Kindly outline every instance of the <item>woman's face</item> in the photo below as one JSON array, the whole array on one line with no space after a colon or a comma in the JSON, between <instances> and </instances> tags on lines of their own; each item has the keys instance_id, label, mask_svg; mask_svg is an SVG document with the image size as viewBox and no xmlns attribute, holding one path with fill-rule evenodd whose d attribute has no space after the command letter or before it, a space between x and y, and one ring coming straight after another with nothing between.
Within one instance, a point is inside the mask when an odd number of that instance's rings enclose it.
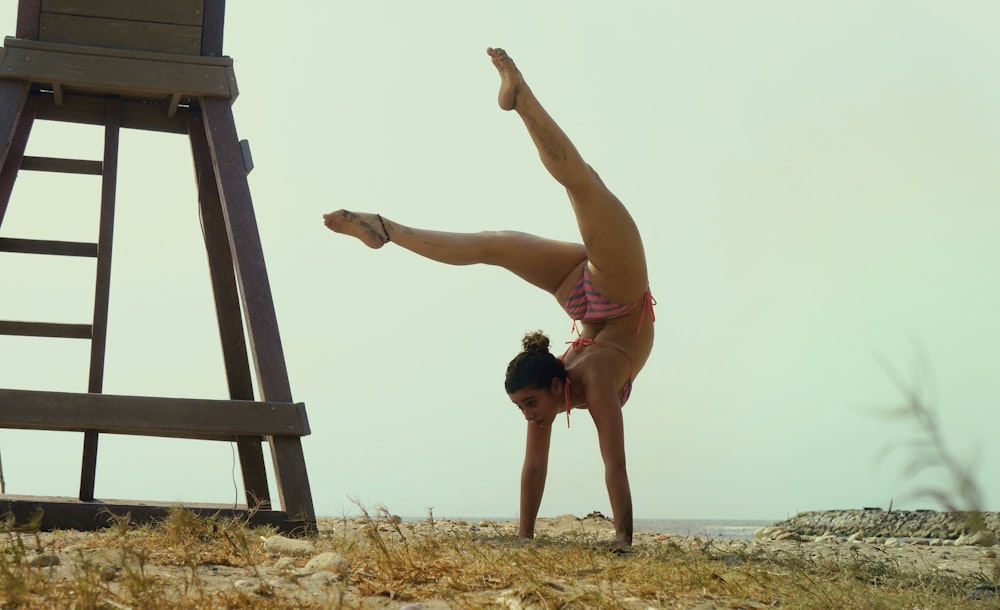
<instances>
[{"instance_id":1,"label":"woman's face","mask_svg":"<svg viewBox=\"0 0 1000 610\"><path fill-rule=\"evenodd\" d=\"M548 388L525 388L509 394L510 399L520 410L527 421L543 427L550 426L560 411L564 408L563 393L563 382L559 379L554 379Z\"/></svg>"}]
</instances>

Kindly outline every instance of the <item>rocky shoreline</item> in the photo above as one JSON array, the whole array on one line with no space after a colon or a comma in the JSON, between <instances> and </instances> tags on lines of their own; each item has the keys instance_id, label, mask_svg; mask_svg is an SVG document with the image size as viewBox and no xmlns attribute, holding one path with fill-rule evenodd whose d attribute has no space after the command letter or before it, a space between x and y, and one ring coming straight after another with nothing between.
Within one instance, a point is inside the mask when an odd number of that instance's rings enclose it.
<instances>
[{"instance_id":1,"label":"rocky shoreline","mask_svg":"<svg viewBox=\"0 0 1000 610\"><path fill-rule=\"evenodd\" d=\"M943 512L932 510L883 510L876 507L856 510L834 510L805 512L757 531L756 538L774 540L780 539L805 541L823 537L839 537L870 542L884 542L889 539L924 540L956 545L993 546L997 544L997 534L1000 530L1000 513L992 512L977 513Z\"/></svg>"}]
</instances>

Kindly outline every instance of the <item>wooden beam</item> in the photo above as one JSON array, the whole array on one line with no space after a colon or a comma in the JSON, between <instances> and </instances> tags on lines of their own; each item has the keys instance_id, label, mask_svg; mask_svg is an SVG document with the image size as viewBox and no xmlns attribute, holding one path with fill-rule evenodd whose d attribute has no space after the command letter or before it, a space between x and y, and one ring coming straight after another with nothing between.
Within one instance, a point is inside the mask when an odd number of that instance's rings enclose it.
<instances>
[{"instance_id":1,"label":"wooden beam","mask_svg":"<svg viewBox=\"0 0 1000 610\"><path fill-rule=\"evenodd\" d=\"M43 157L23 156L20 169L27 171L36 171L90 175L101 175L103 171L103 164L99 161Z\"/></svg>"},{"instance_id":2,"label":"wooden beam","mask_svg":"<svg viewBox=\"0 0 1000 610\"><path fill-rule=\"evenodd\" d=\"M203 15L203 0L138 1L134 0L101 0L97 3L93 0L46 0L42 8L48 13L75 15L144 22L152 22L201 26Z\"/></svg>"},{"instance_id":3,"label":"wooden beam","mask_svg":"<svg viewBox=\"0 0 1000 610\"><path fill-rule=\"evenodd\" d=\"M225 11L225 0L204 0L204 18L202 32L202 56L208 56L219 57L223 56L224 23Z\"/></svg>"},{"instance_id":4,"label":"wooden beam","mask_svg":"<svg viewBox=\"0 0 1000 610\"><path fill-rule=\"evenodd\" d=\"M91 339L92 329L91 325L36 322L12 321L0 321L0 335L15 336L24 336L58 338Z\"/></svg>"},{"instance_id":5,"label":"wooden beam","mask_svg":"<svg viewBox=\"0 0 1000 610\"><path fill-rule=\"evenodd\" d=\"M300 437L310 434L304 404L294 403L125 396L104 394L45 392L25 390L0 389L0 428L76 431L91 429L104 433L167 436L178 438L232 437L236 435L259 436L275 435Z\"/></svg>"},{"instance_id":6,"label":"wooden beam","mask_svg":"<svg viewBox=\"0 0 1000 610\"><path fill-rule=\"evenodd\" d=\"M242 153L230 104L225 99L201 98L201 109L236 268L253 360L256 368L259 389L264 400L291 401L291 392L258 229L254 212ZM275 438L270 442L282 508L290 514L316 521L304 457L299 439Z\"/></svg>"},{"instance_id":7,"label":"wooden beam","mask_svg":"<svg viewBox=\"0 0 1000 610\"><path fill-rule=\"evenodd\" d=\"M79 257L97 258L97 244L93 243L11 238L0 238L0 252Z\"/></svg>"},{"instance_id":8,"label":"wooden beam","mask_svg":"<svg viewBox=\"0 0 1000 610\"><path fill-rule=\"evenodd\" d=\"M42 0L19 0L18 5L18 18L16 32L16 36L22 39L37 40L39 33L39 21L40 17Z\"/></svg>"},{"instance_id":9,"label":"wooden beam","mask_svg":"<svg viewBox=\"0 0 1000 610\"><path fill-rule=\"evenodd\" d=\"M201 56L190 57L191 61L177 61L178 55L139 53L124 54L120 52L96 53L94 48L26 42L8 38L0 66L0 78L28 81L43 84L59 84L66 90L119 95L167 101L176 93L188 99L206 96L234 98L237 92L232 87L235 78L231 64L209 63Z\"/></svg>"},{"instance_id":10,"label":"wooden beam","mask_svg":"<svg viewBox=\"0 0 1000 610\"><path fill-rule=\"evenodd\" d=\"M206 246L230 398L234 399L253 400L254 393L243 325L233 260L204 125L198 113L190 113L190 136L203 234ZM270 506L271 501L266 468L260 440L240 438L237 442L247 502Z\"/></svg>"},{"instance_id":11,"label":"wooden beam","mask_svg":"<svg viewBox=\"0 0 1000 610\"><path fill-rule=\"evenodd\" d=\"M185 55L200 55L202 34L200 23L196 26L117 19L110 19L73 15L43 13L41 17L39 40L54 43L169 53ZM134 2L137 6L153 4L148 2Z\"/></svg>"},{"instance_id":12,"label":"wooden beam","mask_svg":"<svg viewBox=\"0 0 1000 610\"><path fill-rule=\"evenodd\" d=\"M29 98L30 85L26 82L8 81L0 81L0 226L2 224L26 146L37 108L37 102Z\"/></svg>"},{"instance_id":13,"label":"wooden beam","mask_svg":"<svg viewBox=\"0 0 1000 610\"><path fill-rule=\"evenodd\" d=\"M88 95L66 95L62 105L57 105L52 95L39 94L31 96L40 100L37 118L44 120L82 124L103 125L105 113L105 98ZM181 134L187 134L187 119L188 109L184 107L178 108L175 117L168 117L168 107L166 103L159 104L122 99L122 128Z\"/></svg>"},{"instance_id":14,"label":"wooden beam","mask_svg":"<svg viewBox=\"0 0 1000 610\"><path fill-rule=\"evenodd\" d=\"M295 520L282 511L268 510L259 510L253 507L198 503L188 504L122 500L97 500L86 502L64 497L44 497L5 495L0 497L0 513L14 518L14 527L22 527L36 522L41 531L62 530L93 531L113 526L116 519L127 518L130 523L141 524L160 522L168 518L171 512L180 508L206 518L214 516L243 520L252 526L270 526L285 534L296 536L315 533L315 523Z\"/></svg>"},{"instance_id":15,"label":"wooden beam","mask_svg":"<svg viewBox=\"0 0 1000 610\"><path fill-rule=\"evenodd\" d=\"M102 190L100 210L97 268L96 272L92 335L89 370L88 393L103 393L103 386L109 305L114 226L114 217L116 198L120 133L121 103L119 98L107 98L106 105L104 148L102 166ZM79 499L83 501L92 501L94 497L97 464L98 432L94 430L85 430L81 471Z\"/></svg>"}]
</instances>

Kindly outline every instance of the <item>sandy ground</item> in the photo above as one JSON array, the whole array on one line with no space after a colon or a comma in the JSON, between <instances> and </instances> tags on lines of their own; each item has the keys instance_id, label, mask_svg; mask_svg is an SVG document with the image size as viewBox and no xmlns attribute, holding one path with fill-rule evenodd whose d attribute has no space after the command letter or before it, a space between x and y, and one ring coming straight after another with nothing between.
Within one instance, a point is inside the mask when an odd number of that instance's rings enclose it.
<instances>
[{"instance_id":1,"label":"sandy ground","mask_svg":"<svg viewBox=\"0 0 1000 610\"><path fill-rule=\"evenodd\" d=\"M206 590L236 589L248 595L272 595L270 588L283 590L281 594L316 600L337 608L334 591L351 596L351 587L344 575L350 571L336 553L324 552L323 539L358 536L368 524L364 519L346 518L321 522L319 540L298 540L277 536L263 540L268 557L254 569L214 565L183 566L147 564L142 569L165 582L186 583L197 582L197 586ZM885 545L830 539L810 542L708 539L698 537L666 535L655 532L636 532L634 553L640 553L646 545L672 544L690 548L711 548L718 556L792 558L809 561L817 560L890 562L902 570L951 575L973 583L998 577L997 547L935 546L908 543ZM54 579L74 579L83 565L105 572L108 583L123 581L120 550L88 544L95 534L71 531L25 535L24 542L31 560ZM537 525L536 544L566 540L593 542L599 545L614 539L613 524L605 517L598 515L581 518L566 516L540 519ZM378 523L379 530L390 540L398 526L404 533L436 531L440 533L469 532L477 538L504 540L508 545L516 530L515 522L472 522L445 520L394 523L384 520ZM384 598L353 598L350 603L367 608L408 608L405 603ZM427 600L411 606L410 610L439 610L451 607L443 601ZM522 607L515 601L504 602L504 592L483 591L492 598L488 602L513 609ZM622 608L649 608L648 604L624 600ZM571 581L566 586L580 586ZM709 605L688 608L716 607Z\"/></svg>"}]
</instances>

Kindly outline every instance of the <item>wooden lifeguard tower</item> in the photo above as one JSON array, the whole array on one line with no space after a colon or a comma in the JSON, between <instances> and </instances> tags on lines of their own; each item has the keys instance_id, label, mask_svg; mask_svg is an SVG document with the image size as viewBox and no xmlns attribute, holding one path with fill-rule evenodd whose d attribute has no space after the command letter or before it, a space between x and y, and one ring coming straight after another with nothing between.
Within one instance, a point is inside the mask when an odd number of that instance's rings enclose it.
<instances>
[{"instance_id":1,"label":"wooden lifeguard tower","mask_svg":"<svg viewBox=\"0 0 1000 610\"><path fill-rule=\"evenodd\" d=\"M0 257L10 252L52 256L89 257L97 260L93 319L81 324L48 323L43 321L0 321L0 334L90 340L88 393L0 389L0 429L82 431L82 472L78 497L33 497L0 495L0 510L21 522L41 517L41 528L95 529L109 524L112 514L143 521L167 515L168 504L95 499L98 439L100 434L125 434L236 442L246 498L245 506L185 504L196 512L244 515L253 523L275 525L285 531L314 529L315 515L300 438L310 433L304 405L293 401L248 183L248 149L238 140L231 106L237 95L232 59L223 55L224 0L19 0L16 36L6 38L0 53L0 226L19 170L96 175L101 181L100 223L96 243L20 239L0 234ZM191 139L200 213L231 400L185 399L103 394L103 386L118 156L119 130L125 128L182 134ZM100 161L25 156L26 144L36 119L104 126L104 154ZM269 443L281 509L271 503L262 445ZM255 400L249 354L254 365L260 398ZM17 356L0 352L0 361Z\"/></svg>"}]
</instances>

